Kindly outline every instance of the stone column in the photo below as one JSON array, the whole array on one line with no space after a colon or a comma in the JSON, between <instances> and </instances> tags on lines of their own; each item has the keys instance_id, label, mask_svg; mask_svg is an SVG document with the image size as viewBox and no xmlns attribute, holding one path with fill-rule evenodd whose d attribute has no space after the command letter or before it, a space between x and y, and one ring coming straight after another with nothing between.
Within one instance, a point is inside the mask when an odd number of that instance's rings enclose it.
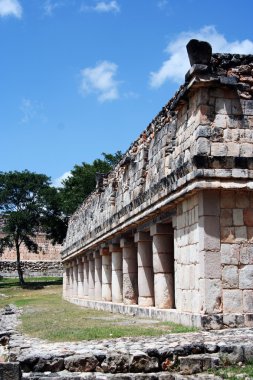
<instances>
[{"instance_id":1,"label":"stone column","mask_svg":"<svg viewBox=\"0 0 253 380\"><path fill-rule=\"evenodd\" d=\"M78 291L78 265L76 260L78 259L74 259L73 262L73 286L72 290L73 290L72 296L75 297L77 297Z\"/></svg>"},{"instance_id":2,"label":"stone column","mask_svg":"<svg viewBox=\"0 0 253 380\"><path fill-rule=\"evenodd\" d=\"M71 261L69 264L69 286L68 297L70 297L70 299L73 295L73 264Z\"/></svg>"},{"instance_id":3,"label":"stone column","mask_svg":"<svg viewBox=\"0 0 253 380\"><path fill-rule=\"evenodd\" d=\"M153 271L152 248L152 239L149 234L150 233L144 232L137 232L135 235L135 242L137 242L137 249L138 271L138 304L145 307L154 306L154 278Z\"/></svg>"},{"instance_id":4,"label":"stone column","mask_svg":"<svg viewBox=\"0 0 253 380\"><path fill-rule=\"evenodd\" d=\"M81 257L77 259L78 267L78 281L77 292L78 298L81 297L81 299L84 295L83 288L83 264L82 259Z\"/></svg>"},{"instance_id":5,"label":"stone column","mask_svg":"<svg viewBox=\"0 0 253 380\"><path fill-rule=\"evenodd\" d=\"M133 304L137 304L138 296L138 277L137 254L137 248L132 239L121 238L120 242L120 246L122 249L122 257L123 265L122 269L123 275L123 302L128 305Z\"/></svg>"},{"instance_id":6,"label":"stone column","mask_svg":"<svg viewBox=\"0 0 253 380\"><path fill-rule=\"evenodd\" d=\"M84 297L88 297L89 291L89 284L88 280L89 276L89 262L86 255L82 257L83 267L83 291Z\"/></svg>"},{"instance_id":7,"label":"stone column","mask_svg":"<svg viewBox=\"0 0 253 380\"><path fill-rule=\"evenodd\" d=\"M100 250L100 254L102 257L102 300L107 301L112 301L111 279L112 270L111 267L111 255L109 251L109 248L101 248Z\"/></svg>"},{"instance_id":8,"label":"stone column","mask_svg":"<svg viewBox=\"0 0 253 380\"><path fill-rule=\"evenodd\" d=\"M69 264L65 263L63 265L63 296L64 298L68 297L69 287L69 270L68 265Z\"/></svg>"},{"instance_id":9,"label":"stone column","mask_svg":"<svg viewBox=\"0 0 253 380\"><path fill-rule=\"evenodd\" d=\"M156 224L151 226L150 233L153 238L153 259L154 281L155 306L158 308L174 308L174 256L173 251L174 247L174 238L172 226L167 224Z\"/></svg>"},{"instance_id":10,"label":"stone column","mask_svg":"<svg viewBox=\"0 0 253 380\"><path fill-rule=\"evenodd\" d=\"M102 258L99 251L95 251L97 252L94 252L95 266L95 300L101 300L102 298Z\"/></svg>"},{"instance_id":11,"label":"stone column","mask_svg":"<svg viewBox=\"0 0 253 380\"><path fill-rule=\"evenodd\" d=\"M88 295L89 299L93 299L94 301L95 293L95 263L94 258L92 253L88 255L89 265L88 283L89 286L88 291Z\"/></svg>"},{"instance_id":12,"label":"stone column","mask_svg":"<svg viewBox=\"0 0 253 380\"><path fill-rule=\"evenodd\" d=\"M112 266L112 297L112 302L121 303L122 303L123 298L122 297L122 283L123 279L122 272L122 251L121 247L117 244L110 244L109 247L109 251L111 252Z\"/></svg>"}]
</instances>

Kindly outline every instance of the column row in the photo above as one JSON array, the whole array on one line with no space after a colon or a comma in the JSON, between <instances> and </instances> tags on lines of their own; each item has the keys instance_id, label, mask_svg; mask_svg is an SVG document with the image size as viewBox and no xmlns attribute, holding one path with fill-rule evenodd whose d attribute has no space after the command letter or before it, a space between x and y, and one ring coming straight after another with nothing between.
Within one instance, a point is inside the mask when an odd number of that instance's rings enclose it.
<instances>
[{"instance_id":1,"label":"column row","mask_svg":"<svg viewBox=\"0 0 253 380\"><path fill-rule=\"evenodd\" d=\"M144 307L155 306L159 308L174 308L174 272L173 233L172 226L167 224L157 224L152 226L148 232L141 231L134 234L134 237L129 236L123 237L116 243L105 245L98 250L81 257L72 260L65 265L64 284L64 296L67 298L82 297L100 301L105 301L117 303L132 304L137 304Z\"/></svg>"}]
</instances>

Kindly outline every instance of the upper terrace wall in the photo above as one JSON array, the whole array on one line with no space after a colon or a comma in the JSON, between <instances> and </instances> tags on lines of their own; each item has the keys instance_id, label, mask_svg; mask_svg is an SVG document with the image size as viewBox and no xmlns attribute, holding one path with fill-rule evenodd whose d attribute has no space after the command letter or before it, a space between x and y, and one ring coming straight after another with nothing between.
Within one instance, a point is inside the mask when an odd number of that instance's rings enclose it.
<instances>
[{"instance_id":1,"label":"upper terrace wall","mask_svg":"<svg viewBox=\"0 0 253 380\"><path fill-rule=\"evenodd\" d=\"M164 206L168 207L181 196L196 187L213 187L228 186L228 180L238 182L253 177L252 139L253 115L252 84L253 56L245 56L225 54L214 54L210 65L193 65L186 77L186 82L129 149L120 164L101 181L96 191L90 195L71 218L63 252L63 259L81 250L89 249L99 242L111 238L119 231L123 232L150 217Z\"/></svg>"}]
</instances>

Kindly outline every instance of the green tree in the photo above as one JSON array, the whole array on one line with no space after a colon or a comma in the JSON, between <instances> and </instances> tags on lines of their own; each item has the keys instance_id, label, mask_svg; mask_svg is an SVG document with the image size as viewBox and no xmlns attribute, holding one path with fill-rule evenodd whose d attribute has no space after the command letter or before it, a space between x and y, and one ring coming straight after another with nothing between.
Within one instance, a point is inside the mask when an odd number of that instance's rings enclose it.
<instances>
[{"instance_id":1,"label":"green tree","mask_svg":"<svg viewBox=\"0 0 253 380\"><path fill-rule=\"evenodd\" d=\"M92 164L89 164L84 162L80 165L75 165L71 171L71 175L67 179L63 181L63 187L64 188L60 189L62 200L62 206L64 211L67 215L71 215L90 193L95 189L96 185L96 174L101 173L106 174L119 162L122 157L122 153L118 151L114 154L110 154L102 153L103 159L95 159Z\"/></svg>"},{"instance_id":2,"label":"green tree","mask_svg":"<svg viewBox=\"0 0 253 380\"><path fill-rule=\"evenodd\" d=\"M3 227L2 232L4 236L0 240L0 254L7 247L16 249L17 268L19 279L21 286L25 283L21 266L20 255L20 251L21 243L25 245L29 251L37 253L38 249L35 239L36 235L39 231L44 232L55 242L61 243L66 233L67 224L61 210L61 200L57 189L50 186L50 178L45 175L26 171L20 172L16 171L12 172L0 172L0 215L3 220Z\"/></svg>"}]
</instances>

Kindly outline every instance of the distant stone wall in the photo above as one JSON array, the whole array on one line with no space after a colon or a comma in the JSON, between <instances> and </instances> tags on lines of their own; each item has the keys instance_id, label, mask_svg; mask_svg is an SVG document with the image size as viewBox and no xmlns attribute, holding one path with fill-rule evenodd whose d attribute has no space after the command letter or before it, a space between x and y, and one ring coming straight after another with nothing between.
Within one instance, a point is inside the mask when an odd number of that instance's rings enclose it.
<instances>
[{"instance_id":1,"label":"distant stone wall","mask_svg":"<svg viewBox=\"0 0 253 380\"><path fill-rule=\"evenodd\" d=\"M60 244L53 245L46 237L45 233L38 233L35 240L38 245L38 253L29 252L25 246L21 244L21 260L28 261L61 261L61 256L60 252L62 248ZM0 258L0 261L16 261L16 254L15 249L6 249ZM4 234L0 234L0 236Z\"/></svg>"},{"instance_id":2,"label":"distant stone wall","mask_svg":"<svg viewBox=\"0 0 253 380\"><path fill-rule=\"evenodd\" d=\"M56 277L61 277L63 272L62 265L61 261L22 261L21 266L25 277L41 277L45 276ZM4 277L10 277L12 278L17 277L17 267L15 261L8 261L0 261L0 275Z\"/></svg>"}]
</instances>

